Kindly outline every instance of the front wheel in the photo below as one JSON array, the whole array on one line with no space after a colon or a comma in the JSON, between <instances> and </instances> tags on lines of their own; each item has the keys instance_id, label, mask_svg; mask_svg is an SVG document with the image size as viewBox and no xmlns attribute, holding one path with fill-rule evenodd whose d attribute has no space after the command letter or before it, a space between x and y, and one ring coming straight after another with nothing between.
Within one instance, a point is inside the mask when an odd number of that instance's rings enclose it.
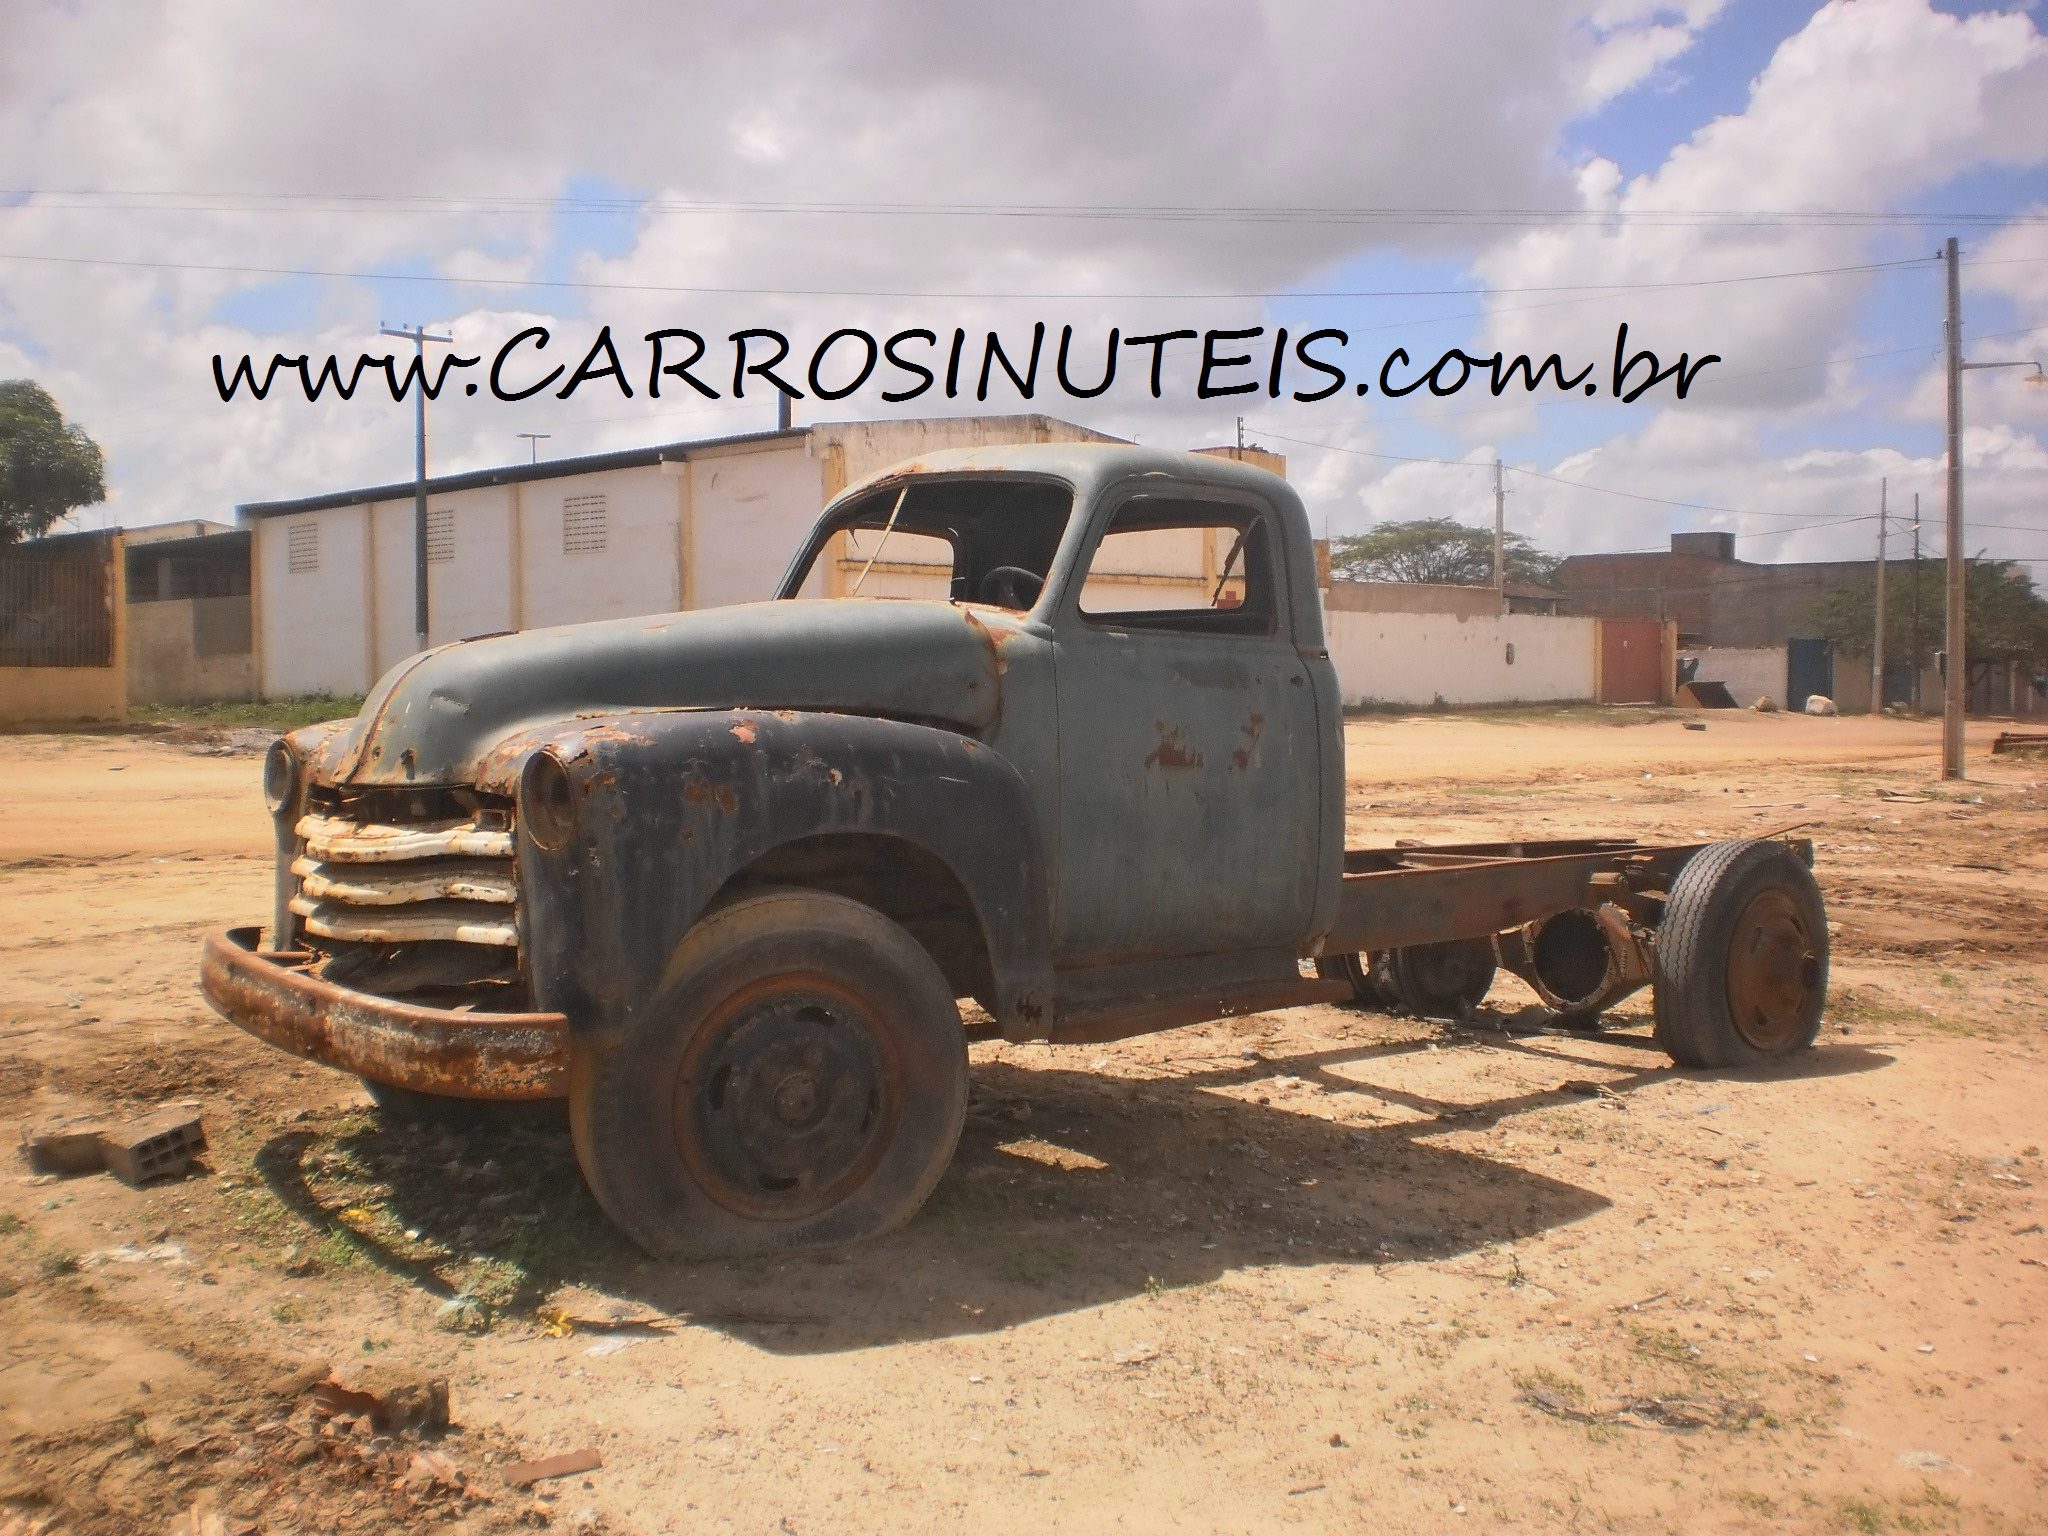
<instances>
[{"instance_id":1,"label":"front wheel","mask_svg":"<svg viewBox=\"0 0 2048 1536\"><path fill-rule=\"evenodd\" d=\"M1807 865L1788 845L1771 841L1737 841L1713 844L1692 857L1672 883L1655 945L1654 1037L1681 1067L1724 1068L1765 1065L1811 1047L1819 1033L1827 990L1829 941L1822 895Z\"/></svg>"},{"instance_id":2,"label":"front wheel","mask_svg":"<svg viewBox=\"0 0 2048 1536\"><path fill-rule=\"evenodd\" d=\"M716 910L687 934L656 995L614 1041L573 1053L569 1115L579 1162L598 1203L628 1235L653 1255L735 1256L869 1238L900 1226L922 1205L949 1163L962 1127L969 1087L965 1037L951 989L934 961L902 928L870 907L840 896L788 889L757 894Z\"/></svg>"}]
</instances>

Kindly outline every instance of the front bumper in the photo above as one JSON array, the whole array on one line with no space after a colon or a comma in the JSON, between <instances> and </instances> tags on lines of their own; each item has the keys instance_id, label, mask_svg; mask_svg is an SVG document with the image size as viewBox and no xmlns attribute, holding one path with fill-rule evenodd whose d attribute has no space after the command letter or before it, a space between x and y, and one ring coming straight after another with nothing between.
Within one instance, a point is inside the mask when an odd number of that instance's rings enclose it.
<instances>
[{"instance_id":1,"label":"front bumper","mask_svg":"<svg viewBox=\"0 0 2048 1536\"><path fill-rule=\"evenodd\" d=\"M259 950L260 929L244 926L209 935L202 948L201 987L208 1001L226 1020L287 1051L380 1083L444 1097L497 1100L542 1100L566 1096L569 1058L568 1021L559 1013L490 1014L425 1008L339 987L310 972L311 954Z\"/></svg>"}]
</instances>

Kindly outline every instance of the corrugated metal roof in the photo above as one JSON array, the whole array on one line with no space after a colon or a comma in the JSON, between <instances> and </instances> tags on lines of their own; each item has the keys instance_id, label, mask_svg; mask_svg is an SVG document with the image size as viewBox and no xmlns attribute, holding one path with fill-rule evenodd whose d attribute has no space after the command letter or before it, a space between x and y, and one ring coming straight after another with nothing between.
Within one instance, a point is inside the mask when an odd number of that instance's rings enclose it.
<instances>
[{"instance_id":1,"label":"corrugated metal roof","mask_svg":"<svg viewBox=\"0 0 2048 1536\"><path fill-rule=\"evenodd\" d=\"M639 448L429 477L425 484L428 495L618 469L635 468L686 458L693 452L784 438L803 438L812 428L794 427L705 439L685 440ZM237 506L237 516L245 521L380 501L410 499L417 482L407 481L324 493L293 499L245 503Z\"/></svg>"}]
</instances>

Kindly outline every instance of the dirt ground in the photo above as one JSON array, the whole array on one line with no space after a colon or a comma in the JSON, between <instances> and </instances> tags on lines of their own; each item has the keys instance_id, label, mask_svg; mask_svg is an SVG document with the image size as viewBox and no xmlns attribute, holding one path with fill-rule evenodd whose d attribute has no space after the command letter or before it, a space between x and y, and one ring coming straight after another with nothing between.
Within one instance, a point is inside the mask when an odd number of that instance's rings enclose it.
<instances>
[{"instance_id":1,"label":"dirt ground","mask_svg":"<svg viewBox=\"0 0 2048 1536\"><path fill-rule=\"evenodd\" d=\"M212 1017L194 989L200 935L267 912L271 859L254 755L198 740L0 737L0 1122L203 1099L212 1148L197 1175L137 1192L105 1176L34 1177L10 1150L0 1177L0 1531L164 1531L196 1501L219 1508L223 1530L982 1531L2033 1531L2048 1527L2048 1031L2048 758L1972 756L1967 785L1940 785L1932 724L1715 714L1704 731L1621 711L1614 719L1365 720L1350 727L1352 841L1605 833L1692 840L1804 825L1836 925L1833 997L1821 1046L1788 1072L1680 1073L1650 1046L1640 997L1591 1039L1536 1031L1521 984L1504 978L1468 1029L1323 1007L1260 1015L1107 1047L975 1046L975 1101L956 1166L903 1234L853 1250L748 1265L650 1265L610 1232L579 1185L565 1133L551 1124L458 1134L384 1124L350 1078L281 1056ZM432 1447L316 1415L271 1383L308 1363L349 1382L412 1367L447 1376L458 1429ZM516 1490L507 1461L588 1447L602 1468Z\"/></svg>"}]
</instances>

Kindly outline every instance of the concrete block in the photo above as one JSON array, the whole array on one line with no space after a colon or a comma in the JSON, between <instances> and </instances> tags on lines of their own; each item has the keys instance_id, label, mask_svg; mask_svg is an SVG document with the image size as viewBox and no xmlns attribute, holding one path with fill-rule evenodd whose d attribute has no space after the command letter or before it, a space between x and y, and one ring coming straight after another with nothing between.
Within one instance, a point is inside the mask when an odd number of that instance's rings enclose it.
<instances>
[{"instance_id":1,"label":"concrete block","mask_svg":"<svg viewBox=\"0 0 2048 1536\"><path fill-rule=\"evenodd\" d=\"M27 1131L22 1138L23 1153L34 1173L68 1175L95 1172L104 1167L104 1153L101 1138L109 1128L104 1118L89 1116L71 1116Z\"/></svg>"},{"instance_id":2,"label":"concrete block","mask_svg":"<svg viewBox=\"0 0 2048 1536\"><path fill-rule=\"evenodd\" d=\"M187 1106L163 1109L102 1133L100 1140L106 1168L131 1187L184 1172L194 1156L206 1146L201 1116L196 1108Z\"/></svg>"}]
</instances>

